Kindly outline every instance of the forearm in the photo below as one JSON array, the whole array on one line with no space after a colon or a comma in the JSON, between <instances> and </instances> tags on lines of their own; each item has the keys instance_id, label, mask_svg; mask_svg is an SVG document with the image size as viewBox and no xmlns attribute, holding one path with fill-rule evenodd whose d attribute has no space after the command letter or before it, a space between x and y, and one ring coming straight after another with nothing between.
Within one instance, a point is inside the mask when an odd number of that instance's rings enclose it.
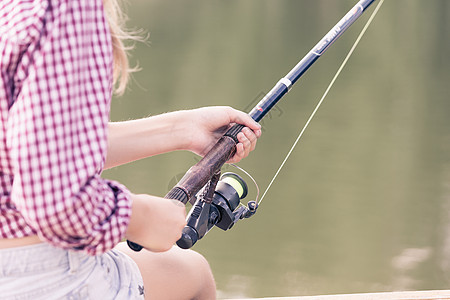
<instances>
[{"instance_id":1,"label":"forearm","mask_svg":"<svg viewBox=\"0 0 450 300\"><path fill-rule=\"evenodd\" d=\"M113 122L109 123L108 141L108 150L104 169L110 168L116 166L147 157L171 151L186 149L188 142L186 135L186 110L169 113L150 117L142 119L120 122Z\"/></svg>"},{"instance_id":2,"label":"forearm","mask_svg":"<svg viewBox=\"0 0 450 300\"><path fill-rule=\"evenodd\" d=\"M243 130L242 134L238 135L238 143L235 156L230 161L236 162L245 157L254 149L257 138L261 135L260 125L253 120L249 115L235 110L229 107L209 107L197 109L173 112L143 119L123 122L110 123L108 135L108 151L104 169L116 166L147 157L175 150L188 150L202 156L206 154L217 141L225 132L230 124L235 123L242 124L252 130Z\"/></svg>"}]
</instances>

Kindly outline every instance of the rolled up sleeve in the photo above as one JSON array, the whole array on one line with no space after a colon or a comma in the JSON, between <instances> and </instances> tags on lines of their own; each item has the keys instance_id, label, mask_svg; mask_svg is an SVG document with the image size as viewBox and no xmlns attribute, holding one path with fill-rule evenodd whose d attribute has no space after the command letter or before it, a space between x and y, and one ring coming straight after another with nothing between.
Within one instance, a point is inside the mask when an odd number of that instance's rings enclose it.
<instances>
[{"instance_id":1,"label":"rolled up sleeve","mask_svg":"<svg viewBox=\"0 0 450 300\"><path fill-rule=\"evenodd\" d=\"M116 182L103 179L100 175L105 160L107 145L107 128L112 85L112 49L109 30L104 14L101 0L69 1L48 1L49 5L41 24L40 35L28 48L33 50L29 57L30 62L13 105L9 110L7 138L14 174L11 198L29 226L43 239L58 247L81 250L93 255L104 252L112 248L124 237L131 213L130 193L125 187Z\"/></svg>"}]
</instances>

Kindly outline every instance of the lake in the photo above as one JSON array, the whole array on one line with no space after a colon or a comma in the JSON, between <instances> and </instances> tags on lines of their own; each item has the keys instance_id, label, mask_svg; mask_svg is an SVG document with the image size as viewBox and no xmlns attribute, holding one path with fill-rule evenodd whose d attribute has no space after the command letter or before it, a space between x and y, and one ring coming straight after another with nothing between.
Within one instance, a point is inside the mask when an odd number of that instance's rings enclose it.
<instances>
[{"instance_id":1,"label":"lake","mask_svg":"<svg viewBox=\"0 0 450 300\"><path fill-rule=\"evenodd\" d=\"M449 289L450 270L450 0L396 0L385 2L290 158L269 191L255 216L239 223L227 233L215 228L193 247L210 261L216 279L219 298L286 296L407 290ZM227 0L172 0L131 1L127 8L130 28L144 28L148 43L136 43L130 59L142 69L134 75L126 95L113 100L111 117L114 121L145 117L169 111L214 105L228 105L247 111L319 41L356 2L349 0ZM255 151L239 165L253 175L261 190L265 189L375 7L374 4L315 64L262 122L263 133ZM163 196L198 158L192 153L174 152L143 160L104 172L104 176L124 183L134 192ZM255 186L248 180L250 192L245 201L255 199Z\"/></svg>"}]
</instances>

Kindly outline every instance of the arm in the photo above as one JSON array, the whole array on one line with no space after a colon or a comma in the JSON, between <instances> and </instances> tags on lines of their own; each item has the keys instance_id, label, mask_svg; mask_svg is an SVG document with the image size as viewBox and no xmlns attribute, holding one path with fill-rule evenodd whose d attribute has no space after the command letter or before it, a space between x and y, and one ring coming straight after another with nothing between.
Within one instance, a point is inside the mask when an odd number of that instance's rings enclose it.
<instances>
[{"instance_id":1,"label":"arm","mask_svg":"<svg viewBox=\"0 0 450 300\"><path fill-rule=\"evenodd\" d=\"M143 158L175 150L187 150L203 156L225 132L231 123L238 123L247 126L238 136L237 152L230 162L236 162L247 156L255 147L257 138L261 135L260 125L254 121L246 114L228 107L208 107L198 109L168 113L143 119L123 122L109 123L108 154L104 168L109 168Z\"/></svg>"},{"instance_id":2,"label":"arm","mask_svg":"<svg viewBox=\"0 0 450 300\"><path fill-rule=\"evenodd\" d=\"M186 149L187 141L183 122L186 112L179 111L146 118L142 119L122 122L113 122L109 123L108 144L107 158L105 164L105 169L124 164L133 161L147 157L171 151Z\"/></svg>"},{"instance_id":3,"label":"arm","mask_svg":"<svg viewBox=\"0 0 450 300\"><path fill-rule=\"evenodd\" d=\"M128 189L115 182L100 178L107 146L107 129L112 78L112 60L108 26L103 17L101 1L54 1L47 9L41 23L34 25L39 36L29 45L28 52L21 59L29 61L26 70L21 70L21 75L25 74L20 86L16 87L17 96L8 113L7 140L14 180L11 192L11 199L27 223L40 238L57 247L82 250L90 254L102 253L113 247L125 236L131 213L131 197Z\"/></svg>"}]
</instances>

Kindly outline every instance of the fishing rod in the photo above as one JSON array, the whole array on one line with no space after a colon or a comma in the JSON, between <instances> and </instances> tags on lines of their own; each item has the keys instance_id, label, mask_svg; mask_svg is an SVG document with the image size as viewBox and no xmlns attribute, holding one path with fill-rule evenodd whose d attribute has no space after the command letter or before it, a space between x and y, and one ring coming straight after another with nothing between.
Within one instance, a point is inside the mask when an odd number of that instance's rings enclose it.
<instances>
[{"instance_id":1,"label":"fishing rod","mask_svg":"<svg viewBox=\"0 0 450 300\"><path fill-rule=\"evenodd\" d=\"M188 202L195 202L188 216L187 225L183 230L182 237L176 242L179 247L186 249L190 248L210 230L215 225L224 230L229 230L239 219L248 218L254 215L258 206L257 201L250 201L246 206L239 206L240 202L247 194L247 186L241 177L233 173L226 173L220 176L220 168L236 153L237 135L245 127L240 124L235 124L225 133L205 156L196 164L189 169L182 178L167 194L164 198L178 200L184 204ZM363 13L375 0L360 0L306 55L288 74L279 80L276 84L248 114L258 123L292 87L298 80L312 65ZM131 241L127 241L129 247L135 251L140 251L143 247Z\"/></svg>"}]
</instances>

